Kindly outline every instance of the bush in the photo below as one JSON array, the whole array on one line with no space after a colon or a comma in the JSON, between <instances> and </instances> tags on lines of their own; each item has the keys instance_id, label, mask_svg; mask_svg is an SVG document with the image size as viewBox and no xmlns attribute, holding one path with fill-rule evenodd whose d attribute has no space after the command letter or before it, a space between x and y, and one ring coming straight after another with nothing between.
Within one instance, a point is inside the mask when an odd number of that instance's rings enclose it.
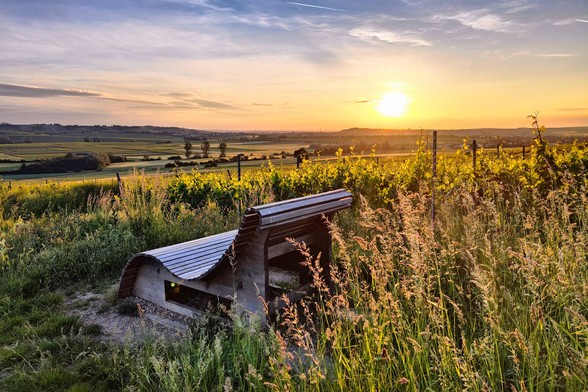
<instances>
[{"instance_id":1,"label":"bush","mask_svg":"<svg viewBox=\"0 0 588 392\"><path fill-rule=\"evenodd\" d=\"M109 156L109 154L99 153L76 154L68 153L64 157L45 160L30 164L23 163L19 169L11 173L29 174L59 173L78 170L78 171L89 170L102 170L111 163ZM123 157L118 157L112 156L118 161L122 161Z\"/></svg>"}]
</instances>

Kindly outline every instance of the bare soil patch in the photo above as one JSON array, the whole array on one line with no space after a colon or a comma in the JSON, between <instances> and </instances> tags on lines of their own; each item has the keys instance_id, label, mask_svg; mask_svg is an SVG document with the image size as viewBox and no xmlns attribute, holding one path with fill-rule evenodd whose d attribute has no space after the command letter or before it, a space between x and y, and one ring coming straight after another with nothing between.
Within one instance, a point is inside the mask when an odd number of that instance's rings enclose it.
<instances>
[{"instance_id":1,"label":"bare soil patch","mask_svg":"<svg viewBox=\"0 0 588 392\"><path fill-rule=\"evenodd\" d=\"M101 332L96 334L96 339L105 342L123 344L127 341L136 342L141 341L146 335L167 339L179 338L189 330L189 326L193 319L168 310L136 297L127 298L116 303L108 299L108 293L90 292L78 292L66 297L64 303L67 313L78 316L86 328L95 328Z\"/></svg>"}]
</instances>

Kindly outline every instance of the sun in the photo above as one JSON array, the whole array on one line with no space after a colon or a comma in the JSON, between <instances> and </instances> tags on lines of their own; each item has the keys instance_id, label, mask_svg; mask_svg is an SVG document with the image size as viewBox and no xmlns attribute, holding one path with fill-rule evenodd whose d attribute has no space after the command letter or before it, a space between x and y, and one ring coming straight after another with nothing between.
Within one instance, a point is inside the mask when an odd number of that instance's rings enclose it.
<instances>
[{"instance_id":1,"label":"sun","mask_svg":"<svg viewBox=\"0 0 588 392\"><path fill-rule=\"evenodd\" d=\"M410 101L406 94L398 92L390 92L383 95L378 104L377 109L383 116L394 117L398 118L403 116L407 112Z\"/></svg>"}]
</instances>

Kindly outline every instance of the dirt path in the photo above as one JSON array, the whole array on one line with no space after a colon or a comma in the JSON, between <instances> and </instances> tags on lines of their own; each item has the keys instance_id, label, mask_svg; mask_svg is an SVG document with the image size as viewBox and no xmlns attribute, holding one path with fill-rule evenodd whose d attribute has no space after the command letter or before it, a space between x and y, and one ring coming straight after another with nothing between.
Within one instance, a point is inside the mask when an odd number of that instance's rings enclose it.
<instances>
[{"instance_id":1,"label":"dirt path","mask_svg":"<svg viewBox=\"0 0 588 392\"><path fill-rule=\"evenodd\" d=\"M128 298L116 304L107 300L108 294L93 292L77 292L65 298L64 304L67 313L79 316L81 322L88 328L96 329L96 338L101 341L122 344L128 341L139 341L147 334L154 335L161 338L170 339L178 338L189 330L190 318L177 314L135 297Z\"/></svg>"}]
</instances>

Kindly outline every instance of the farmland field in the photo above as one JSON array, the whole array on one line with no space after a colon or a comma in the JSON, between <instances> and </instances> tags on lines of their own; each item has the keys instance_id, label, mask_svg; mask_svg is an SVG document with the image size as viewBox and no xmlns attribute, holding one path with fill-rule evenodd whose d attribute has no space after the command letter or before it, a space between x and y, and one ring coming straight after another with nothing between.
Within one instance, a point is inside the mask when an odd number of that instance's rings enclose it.
<instances>
[{"instance_id":1,"label":"farmland field","mask_svg":"<svg viewBox=\"0 0 588 392\"><path fill-rule=\"evenodd\" d=\"M19 133L5 132L6 137L28 137L30 142L22 143L0 144L0 160L13 162L0 163L0 178L9 181L30 181L48 180L57 181L113 179L118 171L122 177L131 175L137 171L152 174L159 172L163 174L172 173L171 169L164 166L174 160L167 160L171 156L184 156L184 138L166 134L160 135L148 133L132 133L128 135L112 132L96 132L91 138L98 137L100 141L85 142L80 140L88 136L88 132L44 135L21 131ZM101 171L31 174L7 173L5 172L18 170L22 161L31 161L50 158L61 157L68 153L89 153L113 153L127 158L128 162L113 163ZM290 154L297 149L309 146L293 141L263 140L259 141L241 141L237 139L228 143L226 154L232 156L239 153L254 157L267 156L284 151ZM221 165L218 169L200 169L206 172L220 170L235 170L236 164L230 163ZM256 166L268 163L264 160L243 162L243 167ZM211 156L218 157L218 142L211 142ZM296 163L293 158L273 162L278 165L291 165ZM200 152L200 142L194 141L193 154ZM196 159L197 162L205 162L210 159Z\"/></svg>"},{"instance_id":2,"label":"farmland field","mask_svg":"<svg viewBox=\"0 0 588 392\"><path fill-rule=\"evenodd\" d=\"M559 147L535 136L524 159L518 151L480 151L474 168L471 151L467 146L438 155L436 178L431 177L432 152L423 140L409 158L380 160L341 152L328 163L306 160L301 167L270 165L245 170L240 181L224 172L185 171L171 176L133 174L124 179L122 195L115 181L26 183L0 184L0 391L93 390L155 390L382 391L386 390L579 391L588 389L588 145L582 142ZM334 254L332 278L337 283L334 292L321 291L322 281L314 281L319 293L287 308L266 330L254 320L232 314L231 327L217 323L212 315L194 322L188 333L165 340L151 332L116 344L108 340L104 327L81 318L76 310L100 305L100 312L131 312L114 295L118 278L126 261L136 252L198 238L236 228L240 221L239 207L312 194L345 187L354 194L354 207L336 216L333 228ZM134 164L129 162L103 170L106 179ZM260 151L272 144L235 146L236 151ZM145 325L144 316L135 315L135 326ZM436 218L431 218L434 189ZM97 293L88 301L87 292Z\"/></svg>"},{"instance_id":3,"label":"farmland field","mask_svg":"<svg viewBox=\"0 0 588 392\"><path fill-rule=\"evenodd\" d=\"M340 132L272 133L227 133L181 130L173 128L153 129L149 127L100 127L36 125L19 126L9 125L0 126L0 138L12 143L0 144L0 176L3 180L32 182L42 180L64 181L77 180L112 179L118 171L122 177L131 175L137 171L148 173L173 173L172 169L165 167L170 156L184 156L184 137L194 138L192 154L200 153L200 144L205 140L210 140L212 157L219 157L218 145L222 141L227 142L227 157L242 154L257 158L283 152L291 154L299 148L306 148L309 152L322 151L321 158L334 158L337 147L341 147L348 153L348 146L355 146L355 155L369 155L374 147L377 156L384 158L388 156L404 156L414 153L417 143L421 138L430 144L430 132L419 130L375 130L354 128ZM523 146L530 147L533 138L529 129L498 130L494 129L474 130L448 130L439 132L439 152L453 152L461 148L464 142L470 143L476 138L479 146L484 146L490 151L500 144L504 150L521 151ZM113 163L101 171L32 174L6 173L18 169L23 161L61 157L69 153L89 153L110 153L126 157L129 162ZM551 142L569 144L575 140L588 142L588 135L584 127L552 129L545 137ZM234 170L235 164L223 164L216 168L204 169L192 168L206 172ZM267 160L243 162L244 167L267 165ZM274 165L293 165L295 160L290 158L283 160L273 160ZM197 159L198 162L205 162L209 159Z\"/></svg>"}]
</instances>

